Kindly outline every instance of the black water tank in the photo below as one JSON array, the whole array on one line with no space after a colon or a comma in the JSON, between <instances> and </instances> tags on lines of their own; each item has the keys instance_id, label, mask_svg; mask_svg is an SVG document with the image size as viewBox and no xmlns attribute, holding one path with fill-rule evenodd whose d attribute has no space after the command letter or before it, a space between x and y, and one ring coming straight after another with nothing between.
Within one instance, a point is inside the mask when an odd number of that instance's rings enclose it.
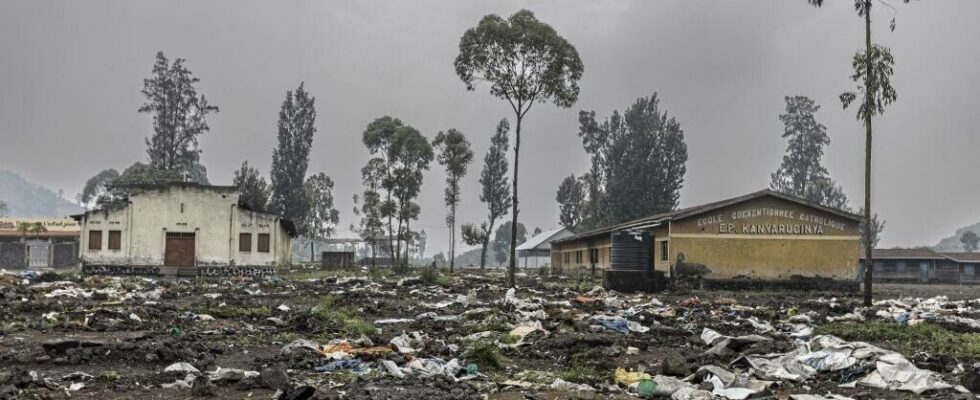
<instances>
[{"instance_id":1,"label":"black water tank","mask_svg":"<svg viewBox=\"0 0 980 400\"><path fill-rule=\"evenodd\" d=\"M652 245L652 240L648 232L643 231L637 232L621 231L611 233L610 269L617 270L648 270L652 271L653 267L651 255Z\"/></svg>"}]
</instances>

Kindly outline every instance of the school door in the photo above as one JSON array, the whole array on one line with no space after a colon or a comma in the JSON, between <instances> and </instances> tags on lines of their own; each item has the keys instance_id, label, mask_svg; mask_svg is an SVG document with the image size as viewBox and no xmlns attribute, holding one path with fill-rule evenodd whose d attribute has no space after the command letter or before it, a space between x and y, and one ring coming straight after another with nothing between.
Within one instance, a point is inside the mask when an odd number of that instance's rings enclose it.
<instances>
[{"instance_id":1,"label":"school door","mask_svg":"<svg viewBox=\"0 0 980 400\"><path fill-rule=\"evenodd\" d=\"M191 232L166 232L165 255L164 266L195 266L195 233Z\"/></svg>"}]
</instances>

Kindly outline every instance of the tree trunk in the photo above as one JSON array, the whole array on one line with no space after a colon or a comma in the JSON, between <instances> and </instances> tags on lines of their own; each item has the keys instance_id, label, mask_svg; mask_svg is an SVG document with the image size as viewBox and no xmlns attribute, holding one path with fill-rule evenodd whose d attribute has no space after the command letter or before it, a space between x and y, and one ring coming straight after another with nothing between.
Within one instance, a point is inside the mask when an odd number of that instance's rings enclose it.
<instances>
[{"instance_id":1,"label":"tree trunk","mask_svg":"<svg viewBox=\"0 0 980 400\"><path fill-rule=\"evenodd\" d=\"M481 254L481 262L480 267L482 271L484 269L485 265L486 254L490 239L490 235L493 230L493 227L496 217L491 217L487 228L484 232L485 234L482 245Z\"/></svg>"},{"instance_id":2,"label":"tree trunk","mask_svg":"<svg viewBox=\"0 0 980 400\"><path fill-rule=\"evenodd\" d=\"M392 263L394 262L395 258L395 248L393 240L393 234L392 227L393 229L392 220L392 215L388 214L388 228L387 232L388 234L389 256ZM387 202L390 203L391 201L391 196L390 191L387 191ZM395 265L391 265L390 267L395 267Z\"/></svg>"},{"instance_id":3,"label":"tree trunk","mask_svg":"<svg viewBox=\"0 0 980 400\"><path fill-rule=\"evenodd\" d=\"M519 108L516 120L514 155L513 193L512 206L512 218L511 237L509 255L508 279L510 287L516 287L515 281L516 259L516 241L518 218L518 175L519 157L520 139L522 118Z\"/></svg>"},{"instance_id":4,"label":"tree trunk","mask_svg":"<svg viewBox=\"0 0 980 400\"><path fill-rule=\"evenodd\" d=\"M864 306L868 307L872 306L873 247L872 241L871 210L871 181L872 159L872 122L870 106L871 100L871 86L870 88L872 69L871 21L870 16L871 0L865 0L866 55L865 96L865 115L864 115L866 131L865 172L864 237L865 244L864 297Z\"/></svg>"},{"instance_id":5,"label":"tree trunk","mask_svg":"<svg viewBox=\"0 0 980 400\"><path fill-rule=\"evenodd\" d=\"M450 257L449 264L450 268L449 270L451 275L453 273L454 269L455 231L455 203L450 206L451 210L450 211L451 215L450 219L451 223L450 230L450 247L449 251L450 253Z\"/></svg>"}]
</instances>

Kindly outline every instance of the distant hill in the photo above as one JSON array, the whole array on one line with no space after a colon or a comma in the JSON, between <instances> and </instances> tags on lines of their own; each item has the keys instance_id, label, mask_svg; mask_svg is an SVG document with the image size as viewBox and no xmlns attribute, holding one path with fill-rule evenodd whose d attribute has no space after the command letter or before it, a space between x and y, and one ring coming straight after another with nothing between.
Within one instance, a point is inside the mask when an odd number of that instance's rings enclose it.
<instances>
[{"instance_id":1,"label":"distant hill","mask_svg":"<svg viewBox=\"0 0 980 400\"><path fill-rule=\"evenodd\" d=\"M15 173L5 170L0 170L0 201L6 203L8 208L7 215L17 217L39 218L46 217L61 217L82 212L81 207L67 200L60 198L57 193L47 188L30 182Z\"/></svg>"},{"instance_id":2,"label":"distant hill","mask_svg":"<svg viewBox=\"0 0 980 400\"><path fill-rule=\"evenodd\" d=\"M980 235L980 222L971 225L958 229L957 228L955 235L948 237L942 239L937 245L933 246L934 250L942 252L959 252L964 251L959 238L967 231L972 231Z\"/></svg>"}]
</instances>

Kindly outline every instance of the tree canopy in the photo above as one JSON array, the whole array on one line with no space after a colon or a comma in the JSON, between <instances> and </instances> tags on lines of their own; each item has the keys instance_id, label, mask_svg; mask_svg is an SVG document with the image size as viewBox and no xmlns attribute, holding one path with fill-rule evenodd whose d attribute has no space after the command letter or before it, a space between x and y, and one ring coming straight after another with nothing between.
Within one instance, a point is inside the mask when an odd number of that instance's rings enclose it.
<instances>
[{"instance_id":1,"label":"tree canopy","mask_svg":"<svg viewBox=\"0 0 980 400\"><path fill-rule=\"evenodd\" d=\"M271 194L270 209L285 218L301 223L310 209L309 198L305 190L306 176L315 128L316 111L315 106L315 98L309 94L301 83L295 91L287 91L279 115L278 125L277 146L273 151L271 173ZM308 233L301 231L302 235Z\"/></svg>"},{"instance_id":2,"label":"tree canopy","mask_svg":"<svg viewBox=\"0 0 980 400\"><path fill-rule=\"evenodd\" d=\"M258 171L254 168L249 166L246 160L239 169L234 172L233 184L238 187L240 195L239 202L251 209L257 211L267 211L270 193L269 186L265 179L261 177Z\"/></svg>"},{"instance_id":3,"label":"tree canopy","mask_svg":"<svg viewBox=\"0 0 980 400\"><path fill-rule=\"evenodd\" d=\"M150 77L144 80L144 86L141 92L147 100L137 111L152 113L154 134L146 140L150 166L157 169L187 173L194 181L207 184L206 171L200 162L199 136L210 129L206 119L207 115L219 111L217 107L209 104L204 95L198 93L196 86L200 79L194 76L184 65L186 60L178 58L171 63L162 52L158 52Z\"/></svg>"}]
</instances>

